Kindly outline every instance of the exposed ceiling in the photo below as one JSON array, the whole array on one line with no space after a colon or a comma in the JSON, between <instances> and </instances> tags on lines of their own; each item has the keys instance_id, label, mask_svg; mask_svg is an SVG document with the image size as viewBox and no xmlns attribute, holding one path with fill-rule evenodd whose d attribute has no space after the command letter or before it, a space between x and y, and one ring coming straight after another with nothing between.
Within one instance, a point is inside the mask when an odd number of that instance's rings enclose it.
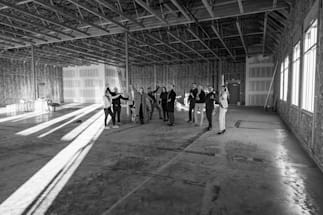
<instances>
[{"instance_id":1,"label":"exposed ceiling","mask_svg":"<svg viewBox=\"0 0 323 215\"><path fill-rule=\"evenodd\" d=\"M128 37L129 64L175 63L225 58L237 61L245 58L246 55L260 54L271 55L279 43L279 39L283 31L292 5L295 0L145 0L25 0L14 1L8 0L0 0L0 58L31 59L31 46L33 46L36 60L43 63L63 65L79 65L93 63L104 63L114 65L124 65L126 54L126 33Z\"/></svg>"}]
</instances>

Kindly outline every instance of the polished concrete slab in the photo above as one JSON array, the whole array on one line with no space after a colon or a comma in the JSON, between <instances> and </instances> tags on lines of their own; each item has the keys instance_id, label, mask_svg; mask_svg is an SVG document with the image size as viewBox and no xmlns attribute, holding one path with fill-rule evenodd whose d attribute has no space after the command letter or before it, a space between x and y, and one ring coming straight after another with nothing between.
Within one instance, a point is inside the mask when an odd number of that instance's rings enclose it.
<instances>
[{"instance_id":1,"label":"polished concrete slab","mask_svg":"<svg viewBox=\"0 0 323 215\"><path fill-rule=\"evenodd\" d=\"M203 127L196 127L185 122L186 112L176 112L176 126L169 127L156 118L148 124L138 125L124 122L119 129L101 130L84 156L76 171L66 167L59 175L47 183L54 188L54 184L62 184L52 201L44 200L51 203L45 207L40 203L24 208L23 213L32 209L37 211L37 207L43 207L47 210L46 214L148 214L255 214L280 214L284 215L323 214L323 174L302 149L293 135L288 131L275 113L265 112L259 109L239 108L230 108L227 119L228 129L224 135L217 135L217 122L214 130L206 132ZM84 123L99 111L99 108L41 138L38 136L74 118L65 119L30 135L20 137L17 133L37 125L57 118L78 110L83 106L64 109L54 113L29 118L14 122L10 121L0 123L0 168L1 172L0 183L0 202L4 201L59 153L74 144L78 145L78 137L69 141L63 141L62 137ZM69 179L63 179L70 172L74 173ZM85 128L84 132L91 132Z\"/></svg>"}]
</instances>

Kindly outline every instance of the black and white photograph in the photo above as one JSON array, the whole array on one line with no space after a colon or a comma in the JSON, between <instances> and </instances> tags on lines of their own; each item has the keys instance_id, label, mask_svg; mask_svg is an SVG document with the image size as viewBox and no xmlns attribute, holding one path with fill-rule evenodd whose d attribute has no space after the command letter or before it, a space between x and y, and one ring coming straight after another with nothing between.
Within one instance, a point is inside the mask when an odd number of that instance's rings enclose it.
<instances>
[{"instance_id":1,"label":"black and white photograph","mask_svg":"<svg viewBox=\"0 0 323 215\"><path fill-rule=\"evenodd\" d=\"M323 215L323 0L0 0L0 215Z\"/></svg>"}]
</instances>

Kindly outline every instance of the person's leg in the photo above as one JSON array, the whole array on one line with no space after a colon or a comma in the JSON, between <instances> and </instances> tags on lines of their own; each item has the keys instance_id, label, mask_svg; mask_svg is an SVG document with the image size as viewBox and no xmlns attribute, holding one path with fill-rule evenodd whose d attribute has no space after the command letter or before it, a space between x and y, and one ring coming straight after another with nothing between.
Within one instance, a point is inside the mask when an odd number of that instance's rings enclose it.
<instances>
[{"instance_id":1,"label":"person's leg","mask_svg":"<svg viewBox=\"0 0 323 215\"><path fill-rule=\"evenodd\" d=\"M144 124L144 122L143 109L142 104L140 104L139 115L140 123L143 124Z\"/></svg>"},{"instance_id":2,"label":"person's leg","mask_svg":"<svg viewBox=\"0 0 323 215\"><path fill-rule=\"evenodd\" d=\"M113 105L114 106L110 107L110 109L112 113L111 118L113 119L111 120L115 122L116 120L116 116L117 108Z\"/></svg>"},{"instance_id":3,"label":"person's leg","mask_svg":"<svg viewBox=\"0 0 323 215\"><path fill-rule=\"evenodd\" d=\"M166 105L164 104L162 104L163 114L163 118L165 122L167 120L166 116L167 118L166 113Z\"/></svg>"},{"instance_id":4,"label":"person's leg","mask_svg":"<svg viewBox=\"0 0 323 215\"><path fill-rule=\"evenodd\" d=\"M110 106L108 109L108 112L111 116L111 118L113 126L115 126L115 122L116 124L115 119L115 114L116 113L112 112L112 110Z\"/></svg>"},{"instance_id":5,"label":"person's leg","mask_svg":"<svg viewBox=\"0 0 323 215\"><path fill-rule=\"evenodd\" d=\"M151 121L152 119L153 114L155 107L155 103L151 103L151 107L150 116L149 117Z\"/></svg>"},{"instance_id":6,"label":"person's leg","mask_svg":"<svg viewBox=\"0 0 323 215\"><path fill-rule=\"evenodd\" d=\"M156 101L156 107L158 111L159 115L159 118L162 119L162 115L161 110L162 112L161 108L160 103L159 105Z\"/></svg>"},{"instance_id":7,"label":"person's leg","mask_svg":"<svg viewBox=\"0 0 323 215\"><path fill-rule=\"evenodd\" d=\"M213 110L215 109L211 108L209 111L209 127L212 128L213 126Z\"/></svg>"},{"instance_id":8,"label":"person's leg","mask_svg":"<svg viewBox=\"0 0 323 215\"><path fill-rule=\"evenodd\" d=\"M197 123L197 116L198 108L199 108L198 104L195 104L194 109L194 118L193 122Z\"/></svg>"},{"instance_id":9,"label":"person's leg","mask_svg":"<svg viewBox=\"0 0 323 215\"><path fill-rule=\"evenodd\" d=\"M211 118L212 114L212 113L210 109L208 107L205 111L206 118L209 124L208 129L212 128L212 116Z\"/></svg>"},{"instance_id":10,"label":"person's leg","mask_svg":"<svg viewBox=\"0 0 323 215\"><path fill-rule=\"evenodd\" d=\"M223 116L224 112L223 114L224 110L223 108L220 108L219 113L219 132L222 132L224 128L223 127Z\"/></svg>"},{"instance_id":11,"label":"person's leg","mask_svg":"<svg viewBox=\"0 0 323 215\"><path fill-rule=\"evenodd\" d=\"M226 129L226 115L227 109L224 109L223 114L223 131L227 130Z\"/></svg>"},{"instance_id":12,"label":"person's leg","mask_svg":"<svg viewBox=\"0 0 323 215\"><path fill-rule=\"evenodd\" d=\"M189 110L188 115L189 113L189 118L188 122L191 122L192 120L192 116L193 106L190 102L189 106Z\"/></svg>"},{"instance_id":13,"label":"person's leg","mask_svg":"<svg viewBox=\"0 0 323 215\"><path fill-rule=\"evenodd\" d=\"M174 123L174 112L169 112L169 125L173 125Z\"/></svg>"},{"instance_id":14,"label":"person's leg","mask_svg":"<svg viewBox=\"0 0 323 215\"><path fill-rule=\"evenodd\" d=\"M105 117L104 122L105 128L107 125L107 121L106 123L108 115L108 113L109 115L108 110L107 108L104 108Z\"/></svg>"},{"instance_id":15,"label":"person's leg","mask_svg":"<svg viewBox=\"0 0 323 215\"><path fill-rule=\"evenodd\" d=\"M201 103L200 105L200 109L199 107L201 113L200 126L204 125L203 124L204 118L204 103Z\"/></svg>"},{"instance_id":16,"label":"person's leg","mask_svg":"<svg viewBox=\"0 0 323 215\"><path fill-rule=\"evenodd\" d=\"M120 123L121 107L122 106L118 106L117 111L117 122Z\"/></svg>"}]
</instances>

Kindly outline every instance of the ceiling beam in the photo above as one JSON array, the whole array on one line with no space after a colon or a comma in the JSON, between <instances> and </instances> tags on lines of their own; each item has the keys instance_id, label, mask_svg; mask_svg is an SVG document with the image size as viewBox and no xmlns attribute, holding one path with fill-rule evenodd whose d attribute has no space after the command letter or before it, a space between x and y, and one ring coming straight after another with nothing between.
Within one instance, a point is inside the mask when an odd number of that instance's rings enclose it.
<instances>
[{"instance_id":1,"label":"ceiling beam","mask_svg":"<svg viewBox=\"0 0 323 215\"><path fill-rule=\"evenodd\" d=\"M147 36L159 42L169 48L177 53L178 53L185 57L185 58L194 59L192 58L183 52L177 49L170 45L166 42L151 34L147 34Z\"/></svg>"},{"instance_id":2,"label":"ceiling beam","mask_svg":"<svg viewBox=\"0 0 323 215\"><path fill-rule=\"evenodd\" d=\"M5 23L7 22L0 21L0 24L5 26L21 30L27 32L35 34L38 34L48 37L59 40L62 39L56 36L45 33L39 31L33 30L23 27L18 26L13 24Z\"/></svg>"},{"instance_id":3,"label":"ceiling beam","mask_svg":"<svg viewBox=\"0 0 323 215\"><path fill-rule=\"evenodd\" d=\"M215 15L213 11L212 7L209 3L208 0L202 0L202 2L204 5L204 6L207 10L210 16L213 18L215 17Z\"/></svg>"},{"instance_id":4,"label":"ceiling beam","mask_svg":"<svg viewBox=\"0 0 323 215\"><path fill-rule=\"evenodd\" d=\"M265 51L266 39L267 25L268 18L268 14L266 11L264 18L264 23L263 38L263 44L262 53L264 56Z\"/></svg>"},{"instance_id":5,"label":"ceiling beam","mask_svg":"<svg viewBox=\"0 0 323 215\"><path fill-rule=\"evenodd\" d=\"M24 45L25 45L25 43L12 40L11 37L9 40L7 36L7 38L2 38L4 37L0 36L0 40L15 44Z\"/></svg>"},{"instance_id":6,"label":"ceiling beam","mask_svg":"<svg viewBox=\"0 0 323 215\"><path fill-rule=\"evenodd\" d=\"M211 24L211 27L213 31L216 35L222 44L233 60L235 60L235 57L234 56L227 46L222 37L213 24L212 26Z\"/></svg>"},{"instance_id":7,"label":"ceiling beam","mask_svg":"<svg viewBox=\"0 0 323 215\"><path fill-rule=\"evenodd\" d=\"M147 5L146 4L144 1L140 0L135 0L135 2L145 9L147 11L153 15L160 21L165 24L168 25L168 22L158 14L152 9Z\"/></svg>"},{"instance_id":8,"label":"ceiling beam","mask_svg":"<svg viewBox=\"0 0 323 215\"><path fill-rule=\"evenodd\" d=\"M192 21L192 17L186 12L185 8L181 6L179 2L176 0L171 0L171 1L182 14L187 20Z\"/></svg>"},{"instance_id":9,"label":"ceiling beam","mask_svg":"<svg viewBox=\"0 0 323 215\"><path fill-rule=\"evenodd\" d=\"M178 59L178 57L167 52L159 48L155 47L152 45L143 40L141 40L137 38L133 37L135 36L130 36L129 38L137 42L142 43L146 45L152 49L153 49L164 54L165 55L166 55L172 58Z\"/></svg>"},{"instance_id":10,"label":"ceiling beam","mask_svg":"<svg viewBox=\"0 0 323 215\"><path fill-rule=\"evenodd\" d=\"M236 22L236 26L238 30L242 44L244 48L245 53L248 57L248 55L247 47L244 40L242 31L238 20Z\"/></svg>"},{"instance_id":11,"label":"ceiling beam","mask_svg":"<svg viewBox=\"0 0 323 215\"><path fill-rule=\"evenodd\" d=\"M68 1L81 8L82 8L87 11L97 16L98 17L113 23L117 25L123 29L127 31L128 31L128 27L127 27L119 22L117 21L116 21L110 17L107 16L103 14L97 12L92 9L84 4L81 3L76 0L68 0Z\"/></svg>"},{"instance_id":12,"label":"ceiling beam","mask_svg":"<svg viewBox=\"0 0 323 215\"><path fill-rule=\"evenodd\" d=\"M23 1L16 2L15 5L18 5L16 6L26 4L33 1L34 0L21 0ZM10 7L4 6L2 7L0 7L0 10L8 9Z\"/></svg>"},{"instance_id":13,"label":"ceiling beam","mask_svg":"<svg viewBox=\"0 0 323 215\"><path fill-rule=\"evenodd\" d=\"M199 42L213 54L216 58L220 59L218 55L202 40L192 29L189 28L187 29Z\"/></svg>"},{"instance_id":14,"label":"ceiling beam","mask_svg":"<svg viewBox=\"0 0 323 215\"><path fill-rule=\"evenodd\" d=\"M240 13L243 14L244 12L243 3L242 5L242 0L237 0L238 2Z\"/></svg>"},{"instance_id":15,"label":"ceiling beam","mask_svg":"<svg viewBox=\"0 0 323 215\"><path fill-rule=\"evenodd\" d=\"M185 46L198 55L202 58L206 60L208 59L200 53L189 45L184 41L180 38L175 35L169 31L167 33L175 39L179 41Z\"/></svg>"},{"instance_id":16,"label":"ceiling beam","mask_svg":"<svg viewBox=\"0 0 323 215\"><path fill-rule=\"evenodd\" d=\"M2 11L0 11L0 15L14 20L18 22L38 28L45 29L51 32L55 32L55 33L67 36L71 38L74 38L74 36L70 34L64 33L66 32L61 31L51 28L50 28L46 26L31 22L27 20L17 16L11 15L13 14L6 13Z\"/></svg>"},{"instance_id":17,"label":"ceiling beam","mask_svg":"<svg viewBox=\"0 0 323 215\"><path fill-rule=\"evenodd\" d=\"M156 54L146 50L141 47L138 47L132 44L129 44L129 48L131 48L137 50L139 52L138 54L140 54L141 51L142 52L150 56L153 56L160 60L164 60L166 59ZM125 41L123 40L118 39L114 38L114 40L125 45ZM130 53L133 52L129 50L128 52ZM145 45L143 46L147 46L149 45Z\"/></svg>"},{"instance_id":18,"label":"ceiling beam","mask_svg":"<svg viewBox=\"0 0 323 215\"><path fill-rule=\"evenodd\" d=\"M127 15L123 12L122 12L116 8L111 4L103 0L93 0L100 4L109 9L115 13L119 14L119 15L128 20L141 27L146 27L141 23L137 21L137 20L133 18L128 15Z\"/></svg>"},{"instance_id":19,"label":"ceiling beam","mask_svg":"<svg viewBox=\"0 0 323 215\"><path fill-rule=\"evenodd\" d=\"M196 18L199 23L231 17L237 17L249 15L253 14L264 13L264 11L275 11L284 10L288 7L280 2L277 4L277 8L273 9L272 6L272 2L267 2L259 1L259 8L250 8L246 3L244 6L245 11L249 11L242 14L238 11L238 8L230 10L226 7L215 7L213 11L216 15L215 17L214 13L211 17L206 13L204 11L204 7L196 7L192 8L197 17ZM64 27L64 32L71 34L73 33L75 37L71 38L64 37L59 41L73 41L71 40L90 38L99 37L107 35L111 35L118 34L123 32L121 28L115 28L109 29L110 33L106 32L90 30L91 31L85 32L87 35L82 35L72 32L65 28ZM140 16L134 19L137 20L141 20L140 22L144 23L144 27L137 25L133 25L129 26L129 31L134 32L157 29L165 26L164 24L155 22L151 19L155 16L148 14L150 15ZM177 18L173 16L169 16L167 19L169 24L168 23L167 27L192 24L197 23L193 20L191 21L187 20L183 17ZM55 43L58 41L53 39L47 42L39 41L36 42L35 45L39 45ZM22 45L8 46L7 49L13 49L20 48L28 46L29 45ZM80 30L84 29L86 31L91 26L83 25L78 28ZM104 26L111 23L109 22L96 23L100 26ZM21 16L27 21L29 17ZM119 22L128 21L124 19ZM82 20L78 19L78 21L82 23ZM43 4L46 1L42 0ZM117 20L121 20L122 16L121 19L114 19ZM34 22L34 19L30 20ZM64 22L59 22L62 24ZM4 0L0 0L0 2ZM39 1L41 0L34 0ZM68 25L68 23L65 24Z\"/></svg>"},{"instance_id":20,"label":"ceiling beam","mask_svg":"<svg viewBox=\"0 0 323 215\"><path fill-rule=\"evenodd\" d=\"M93 23L87 21L83 19L80 20L80 18L73 15L64 11L60 8L56 6L49 4L40 0L32 0L36 3L52 11L62 15L63 16L68 17L74 20L81 21L81 22L86 24L90 26L100 30L104 32L109 33L109 31ZM88 35L90 35L89 33Z\"/></svg>"},{"instance_id":21,"label":"ceiling beam","mask_svg":"<svg viewBox=\"0 0 323 215\"><path fill-rule=\"evenodd\" d=\"M26 46L30 47L30 44L34 44L34 42L28 39L22 38L13 37L12 35L4 34L5 33L0 33L0 36L8 39L16 40L22 42L26 44Z\"/></svg>"},{"instance_id":22,"label":"ceiling beam","mask_svg":"<svg viewBox=\"0 0 323 215\"><path fill-rule=\"evenodd\" d=\"M4 5L10 8L20 12L26 15L30 16L34 18L39 19L52 24L77 32L82 33L80 34L86 35L88 36L89 34L78 29L67 25L62 23L57 23L59 22L40 16L35 14L27 11L16 6L12 4L5 2L2 0L0 0L0 4Z\"/></svg>"},{"instance_id":23,"label":"ceiling beam","mask_svg":"<svg viewBox=\"0 0 323 215\"><path fill-rule=\"evenodd\" d=\"M33 35L26 34L25 32L19 32L6 29L3 29L2 27L1 31L4 32L11 34L16 35L23 37L34 39L43 41L47 42L47 40L43 38L33 36Z\"/></svg>"},{"instance_id":24,"label":"ceiling beam","mask_svg":"<svg viewBox=\"0 0 323 215\"><path fill-rule=\"evenodd\" d=\"M112 57L116 57L115 55L119 55L120 56L119 58L118 56L119 60L121 56L123 59L126 55L125 53L119 52L115 50L111 50L106 48L102 46L97 45L93 43L87 42L86 45L91 46L98 49L105 50L105 52L110 52L109 56L110 54ZM148 62L154 62L149 59L147 59L140 55L136 53L131 54L133 55L129 55L129 59L130 58L134 60L144 60ZM134 57L136 56L140 56L138 57ZM135 55L135 56L131 56L134 55Z\"/></svg>"},{"instance_id":25,"label":"ceiling beam","mask_svg":"<svg viewBox=\"0 0 323 215\"><path fill-rule=\"evenodd\" d=\"M110 42L108 42L99 38L96 38L96 40L105 45L111 47L121 50L123 52L125 51L124 47L120 46L121 45L114 44ZM158 58L163 59L165 59L157 55L147 51L141 48L137 48L141 51L157 57ZM140 53L135 52L131 50L128 50L128 53L131 54L136 55L140 55ZM123 44L124 44L124 41L121 42L120 40L114 39L115 40ZM134 45L130 45L131 48L135 48L135 46Z\"/></svg>"}]
</instances>

